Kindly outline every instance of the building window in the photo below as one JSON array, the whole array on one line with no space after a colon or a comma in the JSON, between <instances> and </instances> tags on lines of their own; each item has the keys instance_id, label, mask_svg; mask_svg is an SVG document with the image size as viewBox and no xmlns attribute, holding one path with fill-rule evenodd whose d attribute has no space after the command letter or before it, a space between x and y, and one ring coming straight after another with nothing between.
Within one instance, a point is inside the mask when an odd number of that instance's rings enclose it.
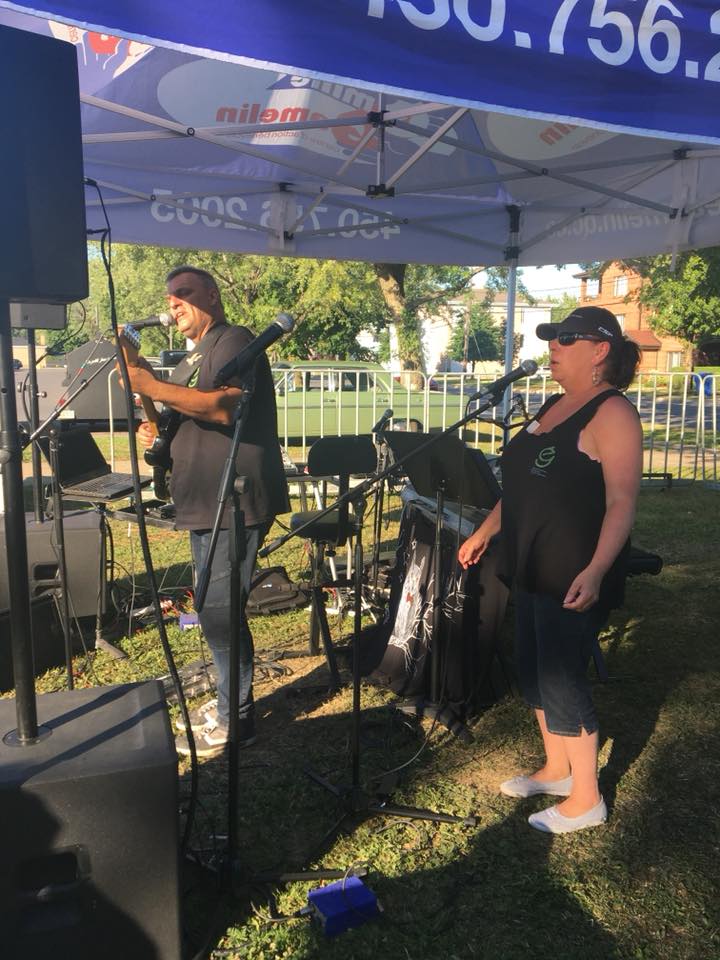
<instances>
[{"instance_id":1,"label":"building window","mask_svg":"<svg viewBox=\"0 0 720 960\"><path fill-rule=\"evenodd\" d=\"M628 278L624 275L615 277L614 282L614 296L626 296L628 289Z\"/></svg>"},{"instance_id":2,"label":"building window","mask_svg":"<svg viewBox=\"0 0 720 960\"><path fill-rule=\"evenodd\" d=\"M586 285L586 297L591 298L597 297L600 294L601 286L599 278L588 278Z\"/></svg>"},{"instance_id":3,"label":"building window","mask_svg":"<svg viewBox=\"0 0 720 960\"><path fill-rule=\"evenodd\" d=\"M683 365L683 351L673 351L667 353L667 366L666 368L668 372Z\"/></svg>"},{"instance_id":4,"label":"building window","mask_svg":"<svg viewBox=\"0 0 720 960\"><path fill-rule=\"evenodd\" d=\"M625 314L615 314L616 318L618 322L620 328L623 332L625 329Z\"/></svg>"}]
</instances>

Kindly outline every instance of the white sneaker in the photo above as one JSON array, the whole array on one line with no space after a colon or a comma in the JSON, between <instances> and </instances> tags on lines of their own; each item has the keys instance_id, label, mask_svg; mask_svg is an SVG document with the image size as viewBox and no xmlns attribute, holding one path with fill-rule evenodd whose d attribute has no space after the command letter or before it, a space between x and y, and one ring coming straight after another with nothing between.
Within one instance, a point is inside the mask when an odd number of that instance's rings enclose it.
<instances>
[{"instance_id":1,"label":"white sneaker","mask_svg":"<svg viewBox=\"0 0 720 960\"><path fill-rule=\"evenodd\" d=\"M567 833L603 824L607 818L607 809L603 798L601 797L599 803L585 813L575 817L567 817L558 811L557 806L553 806L537 813L532 814L528 819L529 824L540 831L558 834Z\"/></svg>"},{"instance_id":2,"label":"white sneaker","mask_svg":"<svg viewBox=\"0 0 720 960\"><path fill-rule=\"evenodd\" d=\"M524 775L519 775L501 783L499 790L503 795L516 798L525 798L540 794L563 796L569 796L572 790L572 775L557 781L540 781Z\"/></svg>"},{"instance_id":3,"label":"white sneaker","mask_svg":"<svg viewBox=\"0 0 720 960\"><path fill-rule=\"evenodd\" d=\"M197 758L207 758L216 756L225 752L228 744L228 728L225 724L209 721L198 733L194 733L195 750ZM176 738L176 752L181 755L191 755L189 743L186 734Z\"/></svg>"},{"instance_id":4,"label":"white sneaker","mask_svg":"<svg viewBox=\"0 0 720 960\"><path fill-rule=\"evenodd\" d=\"M217 697L191 711L189 715L191 728L194 734L202 732L203 728L210 722L217 722ZM176 728L182 732L186 732L186 724L181 714L175 721Z\"/></svg>"}]
</instances>

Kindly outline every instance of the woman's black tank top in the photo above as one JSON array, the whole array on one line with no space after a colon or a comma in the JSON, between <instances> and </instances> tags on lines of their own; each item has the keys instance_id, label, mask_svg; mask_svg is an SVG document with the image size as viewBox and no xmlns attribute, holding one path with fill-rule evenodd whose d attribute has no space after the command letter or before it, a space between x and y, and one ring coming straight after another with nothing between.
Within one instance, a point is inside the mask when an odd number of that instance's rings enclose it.
<instances>
[{"instance_id":1,"label":"woman's black tank top","mask_svg":"<svg viewBox=\"0 0 720 960\"><path fill-rule=\"evenodd\" d=\"M508 585L513 581L530 593L549 594L562 602L575 576L588 565L596 548L605 512L605 487L601 465L578 449L579 435L593 417L601 404L611 397L624 395L614 388L599 394L550 431L534 434L531 427L561 396L556 394L546 402L535 417L506 447L501 458L503 488L499 575ZM629 540L602 581L599 604L607 610L622 604L624 590L624 572Z\"/></svg>"}]
</instances>

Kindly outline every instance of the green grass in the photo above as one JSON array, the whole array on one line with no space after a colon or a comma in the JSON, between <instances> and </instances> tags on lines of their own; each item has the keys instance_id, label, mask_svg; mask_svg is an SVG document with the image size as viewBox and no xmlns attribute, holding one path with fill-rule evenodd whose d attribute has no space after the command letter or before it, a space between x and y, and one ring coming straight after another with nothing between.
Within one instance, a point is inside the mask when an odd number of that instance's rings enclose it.
<instances>
[{"instance_id":1,"label":"green grass","mask_svg":"<svg viewBox=\"0 0 720 960\"><path fill-rule=\"evenodd\" d=\"M601 786L611 812L606 827L556 839L531 831L525 818L548 800L513 801L497 794L498 781L540 762L540 744L527 709L516 698L505 697L473 721L473 744L462 743L441 727L434 730L418 760L406 767L393 799L479 818L475 827L373 818L336 837L326 836L342 813L338 801L304 776L309 765L337 784L349 778L350 691L328 696L324 659L276 660L273 651L306 649L307 613L300 611L252 621L261 665L256 685L260 740L242 756L239 829L243 883L226 909L214 957L352 960L463 958L555 960L709 960L720 957L719 857L720 851L720 600L720 513L717 492L698 486L642 491L634 542L664 556L663 574L631 579L625 608L615 614L601 642L612 680L594 687L601 725ZM249 875L266 869L294 869L306 863L344 869L359 861L371 865L367 882L383 902L384 918L329 941L306 919L273 924L269 918L268 895L272 888L278 913L289 914L303 906L310 883L270 888L250 882ZM392 709L393 697L387 690L363 685L362 776L364 783L411 759L428 731L409 723ZM91 673L78 658L78 684L142 679L165 672L154 628L127 637L120 628L117 642L131 657L121 663L96 654ZM200 766L200 805L192 845L212 851L214 831L225 833L225 762L214 760ZM152 547L159 578L168 575L167 587L187 581L185 536L151 530ZM114 523L118 594L128 595L133 572L142 587L136 528ZM196 879L184 910L189 927L198 939L217 896ZM197 658L199 637L170 627L170 639L180 663ZM269 562L284 563L294 578L307 567L302 545L291 542ZM41 690L61 689L64 674L58 669L40 680ZM185 766L181 790L188 789Z\"/></svg>"}]
</instances>

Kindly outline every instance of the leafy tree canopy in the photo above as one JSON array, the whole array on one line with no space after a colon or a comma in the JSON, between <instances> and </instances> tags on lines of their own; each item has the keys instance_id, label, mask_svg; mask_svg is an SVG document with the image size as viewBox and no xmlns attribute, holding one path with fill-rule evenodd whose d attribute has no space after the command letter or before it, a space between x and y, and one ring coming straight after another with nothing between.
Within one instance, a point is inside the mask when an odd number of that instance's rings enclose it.
<instances>
[{"instance_id":1,"label":"leafy tree canopy","mask_svg":"<svg viewBox=\"0 0 720 960\"><path fill-rule=\"evenodd\" d=\"M696 251L687 251L677 255L674 266L669 255L630 259L619 261L629 269L638 272L645 280L639 299L641 303L649 308L649 323L656 332L672 335L695 346L720 335L720 247L711 247ZM599 277L609 264L605 261L581 264L594 277Z\"/></svg>"},{"instance_id":2,"label":"leafy tree canopy","mask_svg":"<svg viewBox=\"0 0 720 960\"><path fill-rule=\"evenodd\" d=\"M424 317L438 313L452 300L456 300L469 290L475 276L483 271L484 267L473 267L377 263L375 270L396 330L400 363L405 369L423 370L425 366L421 333ZM486 298L482 309L487 311L494 295L508 289L509 267L493 267L486 270L485 282ZM517 291L530 303L535 302L518 275ZM489 340L485 340L483 345L478 341L478 351L493 350ZM478 313L475 323L478 331L485 329ZM504 343L504 331L500 331L500 344ZM478 337L483 338L486 334L478 332Z\"/></svg>"},{"instance_id":3,"label":"leafy tree canopy","mask_svg":"<svg viewBox=\"0 0 720 960\"><path fill-rule=\"evenodd\" d=\"M450 359L461 361L501 360L503 356L503 332L493 320L486 304L477 303L470 305L465 316L459 318L448 345L447 354Z\"/></svg>"},{"instance_id":4,"label":"leafy tree canopy","mask_svg":"<svg viewBox=\"0 0 720 960\"><path fill-rule=\"evenodd\" d=\"M574 296L564 292L560 298L550 298L553 305L551 308L551 323L559 323L578 306L578 299Z\"/></svg>"},{"instance_id":5,"label":"leafy tree canopy","mask_svg":"<svg viewBox=\"0 0 720 960\"><path fill-rule=\"evenodd\" d=\"M229 322L245 324L256 333L262 331L282 310L294 316L297 325L293 333L277 342L271 351L274 356L302 359L368 359L372 355L358 343L358 334L364 330L377 331L386 324L387 311L371 267L362 263L251 256L192 250L176 250L135 245L115 245L111 254L118 322L123 324L165 311L164 280L168 272L179 265L190 264L206 269L217 278ZM103 262L97 252L90 252L90 296L85 304L88 319L80 331L76 320L71 335L80 342L110 329L110 307L107 277ZM143 353L152 354L170 346L183 347L172 327L149 329L143 332Z\"/></svg>"},{"instance_id":6,"label":"leafy tree canopy","mask_svg":"<svg viewBox=\"0 0 720 960\"><path fill-rule=\"evenodd\" d=\"M625 264L647 278L640 295L641 302L651 308L650 324L656 331L673 335L693 345L697 345L707 338L720 335L720 247L712 247L697 251L689 251L678 255L673 270L671 259L668 255L625 261Z\"/></svg>"}]
</instances>

